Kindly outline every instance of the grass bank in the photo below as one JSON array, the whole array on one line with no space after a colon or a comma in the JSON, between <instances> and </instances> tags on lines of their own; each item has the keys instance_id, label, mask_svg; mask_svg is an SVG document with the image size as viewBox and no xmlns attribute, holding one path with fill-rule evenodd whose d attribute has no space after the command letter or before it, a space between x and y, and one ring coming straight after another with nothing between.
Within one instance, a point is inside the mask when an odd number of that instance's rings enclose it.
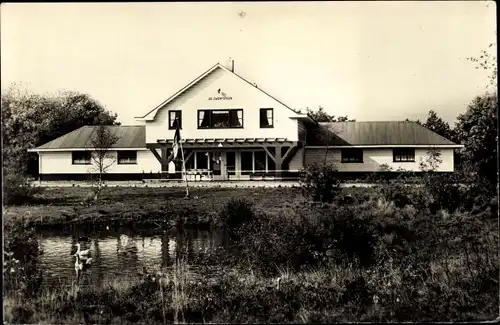
<instances>
[{"instance_id":1,"label":"grass bank","mask_svg":"<svg viewBox=\"0 0 500 325\"><path fill-rule=\"evenodd\" d=\"M449 273L437 262L430 278L423 282L415 281L416 274L390 266L362 269L349 265L339 265L294 272L282 270L279 278L259 276L249 272L229 270L223 277L190 281L185 276L185 266L178 262L173 273L153 272L140 280L129 281L119 280L99 288L74 286L47 288L37 296L26 298L10 295L4 299L5 321L9 323L36 323L40 324L59 323L73 324L78 323L109 324L194 322L199 323L245 323L266 322L289 323L323 323L353 321L463 321L494 319L498 310L497 290L476 275L461 273L464 269L457 263L448 265Z\"/></svg>"},{"instance_id":2,"label":"grass bank","mask_svg":"<svg viewBox=\"0 0 500 325\"><path fill-rule=\"evenodd\" d=\"M21 223L29 227L62 227L71 225L96 227L111 226L132 226L168 227L177 226L206 228L217 224L218 212L231 198L240 197L245 197L257 207L270 211L279 210L282 206L304 200L298 188L191 188L191 198L185 198L184 188L148 188L122 187L104 188L98 202L92 202L90 205L83 201L90 192L90 189L81 187L63 187L61 188L45 188L28 203L21 205L6 206L4 213L4 224L8 227L15 223ZM276 205L279 200L280 204Z\"/></svg>"}]
</instances>

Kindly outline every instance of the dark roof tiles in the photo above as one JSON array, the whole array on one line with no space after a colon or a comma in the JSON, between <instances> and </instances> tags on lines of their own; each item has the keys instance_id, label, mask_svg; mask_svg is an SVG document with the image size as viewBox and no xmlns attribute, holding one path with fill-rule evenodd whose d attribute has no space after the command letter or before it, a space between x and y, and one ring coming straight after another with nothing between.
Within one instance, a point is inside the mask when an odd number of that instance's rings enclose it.
<instances>
[{"instance_id":1,"label":"dark roof tiles","mask_svg":"<svg viewBox=\"0 0 500 325\"><path fill-rule=\"evenodd\" d=\"M415 122L400 121L380 122L320 122L317 132L309 131L306 145L313 146L321 146L325 145L338 146L369 145L456 145L455 143L431 131ZM37 149L62 149L87 148L97 126L84 126L36 148ZM145 126L108 126L119 139L113 148L146 148L145 130Z\"/></svg>"},{"instance_id":2,"label":"dark roof tiles","mask_svg":"<svg viewBox=\"0 0 500 325\"><path fill-rule=\"evenodd\" d=\"M97 128L97 126L84 126L40 146L36 149L60 149L83 148L88 148L91 139ZM113 134L119 137L118 141L112 148L145 148L145 126L106 126L111 130Z\"/></svg>"},{"instance_id":3,"label":"dark roof tiles","mask_svg":"<svg viewBox=\"0 0 500 325\"><path fill-rule=\"evenodd\" d=\"M374 122L320 122L317 132L308 132L307 145L330 145L334 146L351 145L456 145L455 143L422 126L415 122L407 121L376 121Z\"/></svg>"}]
</instances>

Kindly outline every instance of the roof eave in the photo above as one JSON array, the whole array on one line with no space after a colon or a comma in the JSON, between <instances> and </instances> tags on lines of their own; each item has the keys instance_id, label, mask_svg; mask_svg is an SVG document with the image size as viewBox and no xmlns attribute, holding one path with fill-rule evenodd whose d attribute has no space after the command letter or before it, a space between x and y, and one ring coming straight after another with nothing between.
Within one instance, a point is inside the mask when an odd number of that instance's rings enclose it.
<instances>
[{"instance_id":1,"label":"roof eave","mask_svg":"<svg viewBox=\"0 0 500 325\"><path fill-rule=\"evenodd\" d=\"M153 114L153 118L154 120L154 115L156 115L157 110L166 105L176 98L188 89L194 84L195 84L213 71L217 68L224 68L220 63L216 63L215 65L210 68L202 74L193 80L184 87L182 88L160 104L150 111L143 116L139 117L136 117L136 119L141 119L152 120L147 118L149 114L150 115Z\"/></svg>"},{"instance_id":2,"label":"roof eave","mask_svg":"<svg viewBox=\"0 0 500 325\"><path fill-rule=\"evenodd\" d=\"M86 150L91 151L95 149L89 148L34 148L32 149L27 149L28 152L56 152L75 151L79 151ZM115 148L113 147L109 149L110 151L117 150L147 150L149 149L145 146L143 147L117 147Z\"/></svg>"},{"instance_id":3,"label":"roof eave","mask_svg":"<svg viewBox=\"0 0 500 325\"><path fill-rule=\"evenodd\" d=\"M465 145L449 144L406 144L402 145L388 144L390 145L384 144L385 145L379 144L374 144L370 145L366 144L362 145L346 145L324 144L317 144L307 145L306 143L306 147L311 148L323 148L327 147L332 148L375 148L373 149L380 148L435 148L452 149L456 149L463 148Z\"/></svg>"}]
</instances>

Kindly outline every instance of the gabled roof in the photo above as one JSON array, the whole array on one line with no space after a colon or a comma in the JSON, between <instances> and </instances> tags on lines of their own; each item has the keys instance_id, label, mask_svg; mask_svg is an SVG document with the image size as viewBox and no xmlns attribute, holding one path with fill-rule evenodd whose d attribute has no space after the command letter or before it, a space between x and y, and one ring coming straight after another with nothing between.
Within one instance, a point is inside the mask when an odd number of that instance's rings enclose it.
<instances>
[{"instance_id":1,"label":"gabled roof","mask_svg":"<svg viewBox=\"0 0 500 325\"><path fill-rule=\"evenodd\" d=\"M420 145L453 146L462 147L415 122L409 121L375 121L371 122L319 122L317 132L308 132L309 137L305 143L309 146L389 146Z\"/></svg>"},{"instance_id":2,"label":"gabled roof","mask_svg":"<svg viewBox=\"0 0 500 325\"><path fill-rule=\"evenodd\" d=\"M84 149L90 146L90 141L97 129L97 126L83 126L75 130L31 150L29 151L38 151L64 149ZM145 148L145 144L146 140L145 135L145 126L106 126L114 135L118 137L118 141L111 148L132 148L136 149L141 148Z\"/></svg>"},{"instance_id":3,"label":"gabled roof","mask_svg":"<svg viewBox=\"0 0 500 325\"><path fill-rule=\"evenodd\" d=\"M150 111L143 116L139 117L136 117L136 119L146 119L147 115L153 114L153 119L157 110L166 105L207 76L217 69L219 68L225 71L234 75L245 82L259 90L266 95L279 103L289 109L293 113L293 117L300 118L308 118L307 114L299 114L293 109L276 98L263 90L257 87L252 83L234 72L228 69L221 64L217 63L187 85Z\"/></svg>"}]
</instances>

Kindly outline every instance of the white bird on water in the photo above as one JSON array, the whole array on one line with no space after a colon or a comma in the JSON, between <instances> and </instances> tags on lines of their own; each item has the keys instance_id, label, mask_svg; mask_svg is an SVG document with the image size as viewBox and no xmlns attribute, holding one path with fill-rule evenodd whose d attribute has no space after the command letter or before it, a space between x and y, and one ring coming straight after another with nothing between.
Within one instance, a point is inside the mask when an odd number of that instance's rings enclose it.
<instances>
[{"instance_id":1,"label":"white bird on water","mask_svg":"<svg viewBox=\"0 0 500 325\"><path fill-rule=\"evenodd\" d=\"M92 260L92 258L83 258L77 253L75 253L74 256L76 257L75 266L75 270L77 278L77 281L79 281L81 276L81 273L90 267Z\"/></svg>"},{"instance_id":2,"label":"white bird on water","mask_svg":"<svg viewBox=\"0 0 500 325\"><path fill-rule=\"evenodd\" d=\"M85 258L85 257L90 255L90 249L85 250L81 250L81 246L80 243L77 243L76 246L77 246L77 250L75 254L76 255L81 258Z\"/></svg>"}]
</instances>

